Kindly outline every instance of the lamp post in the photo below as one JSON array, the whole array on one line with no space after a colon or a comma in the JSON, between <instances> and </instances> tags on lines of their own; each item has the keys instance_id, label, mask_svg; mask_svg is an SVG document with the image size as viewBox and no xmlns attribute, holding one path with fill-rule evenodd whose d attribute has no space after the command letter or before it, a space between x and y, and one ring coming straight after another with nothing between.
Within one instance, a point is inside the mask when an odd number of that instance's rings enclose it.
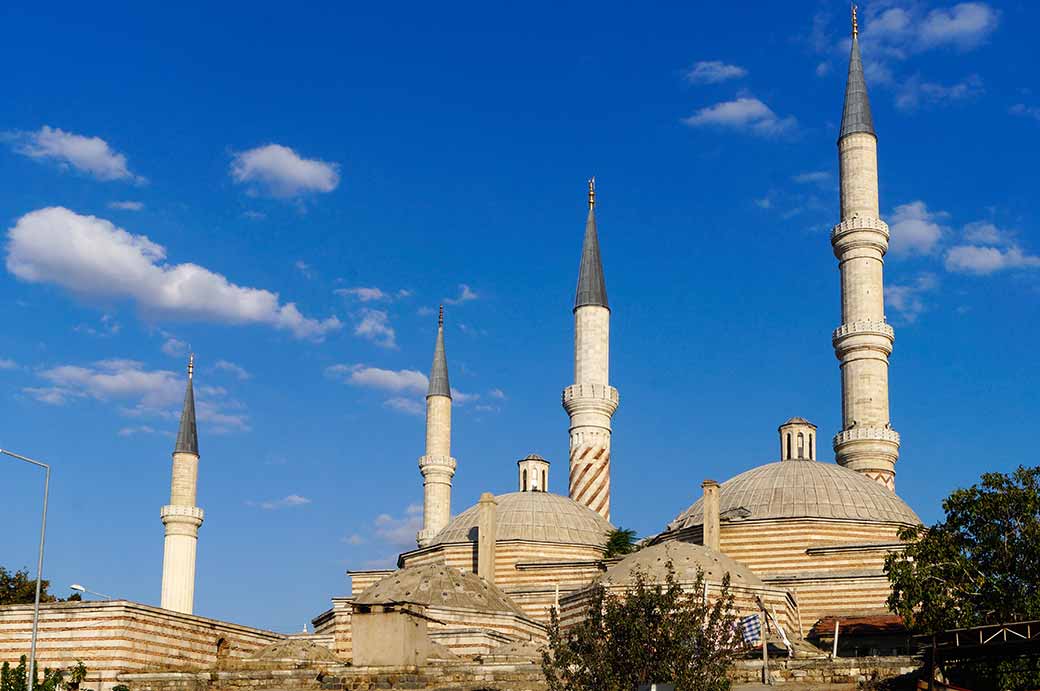
<instances>
[{"instance_id":1,"label":"lamp post","mask_svg":"<svg viewBox=\"0 0 1040 691\"><path fill-rule=\"evenodd\" d=\"M35 657L37 641L42 580L42 570L45 542L46 524L49 489L50 467L49 465L7 450L0 449L1 454L20 460L45 469L45 477L37 569L31 640L29 672L26 683L27 691L31 691L35 680Z\"/></svg>"},{"instance_id":2,"label":"lamp post","mask_svg":"<svg viewBox=\"0 0 1040 691\"><path fill-rule=\"evenodd\" d=\"M73 584L68 587L72 590L77 591L83 593L88 593L96 596L101 598L105 600L112 600L112 597L89 589L85 587L80 584Z\"/></svg>"}]
</instances>

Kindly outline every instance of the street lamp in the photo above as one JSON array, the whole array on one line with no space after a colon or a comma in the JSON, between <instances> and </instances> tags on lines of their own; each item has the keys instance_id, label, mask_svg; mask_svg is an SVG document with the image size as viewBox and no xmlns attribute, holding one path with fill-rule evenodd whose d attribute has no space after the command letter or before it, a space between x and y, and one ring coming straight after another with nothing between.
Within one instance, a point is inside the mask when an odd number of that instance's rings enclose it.
<instances>
[{"instance_id":1,"label":"street lamp","mask_svg":"<svg viewBox=\"0 0 1040 691\"><path fill-rule=\"evenodd\" d=\"M89 589L79 584L73 584L68 587L72 590L77 591L83 593L88 593L107 600L111 600L114 598Z\"/></svg>"},{"instance_id":2,"label":"street lamp","mask_svg":"<svg viewBox=\"0 0 1040 691\"><path fill-rule=\"evenodd\" d=\"M29 672L26 683L27 691L31 691L35 680L35 655L37 642L42 579L42 569L44 553L50 472L50 466L46 464L7 450L0 449L1 454L20 460L45 469L45 478L37 570L31 641Z\"/></svg>"}]
</instances>

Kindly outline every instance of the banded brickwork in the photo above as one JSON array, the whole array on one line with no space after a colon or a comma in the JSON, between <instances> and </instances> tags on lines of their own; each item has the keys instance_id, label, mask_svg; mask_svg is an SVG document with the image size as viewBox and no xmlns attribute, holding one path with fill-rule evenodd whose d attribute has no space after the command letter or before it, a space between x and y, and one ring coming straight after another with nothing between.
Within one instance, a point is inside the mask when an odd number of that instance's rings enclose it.
<instances>
[{"instance_id":1,"label":"banded brickwork","mask_svg":"<svg viewBox=\"0 0 1040 691\"><path fill-rule=\"evenodd\" d=\"M350 659L352 655L352 632L351 621L353 597L333 597L332 602L332 607L311 620L315 635L331 635L333 639L331 649L338 655L346 659Z\"/></svg>"},{"instance_id":2,"label":"banded brickwork","mask_svg":"<svg viewBox=\"0 0 1040 691\"><path fill-rule=\"evenodd\" d=\"M116 684L116 674L127 671L162 668L211 667L224 657L246 657L263 646L287 638L281 634L127 601L47 603L41 605L36 659L40 667L66 667L82 661L88 670L86 685L96 689L100 681L101 688L106 691ZM19 657L29 652L33 613L33 605L9 605L0 607L0 661L17 664Z\"/></svg>"}]
</instances>

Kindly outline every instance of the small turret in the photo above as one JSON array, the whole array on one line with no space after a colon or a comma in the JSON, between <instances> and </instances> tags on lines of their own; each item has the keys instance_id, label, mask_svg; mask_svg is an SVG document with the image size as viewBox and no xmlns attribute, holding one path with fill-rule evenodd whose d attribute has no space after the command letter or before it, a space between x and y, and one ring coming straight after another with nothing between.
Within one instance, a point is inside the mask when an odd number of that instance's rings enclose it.
<instances>
[{"instance_id":1,"label":"small turret","mask_svg":"<svg viewBox=\"0 0 1040 691\"><path fill-rule=\"evenodd\" d=\"M816 426L804 418L798 417L793 417L778 427L780 438L781 454L780 461L795 460L816 460Z\"/></svg>"},{"instance_id":2,"label":"small turret","mask_svg":"<svg viewBox=\"0 0 1040 691\"><path fill-rule=\"evenodd\" d=\"M531 454L517 462L519 477L519 492L548 492L548 474L550 462L536 454Z\"/></svg>"}]
</instances>

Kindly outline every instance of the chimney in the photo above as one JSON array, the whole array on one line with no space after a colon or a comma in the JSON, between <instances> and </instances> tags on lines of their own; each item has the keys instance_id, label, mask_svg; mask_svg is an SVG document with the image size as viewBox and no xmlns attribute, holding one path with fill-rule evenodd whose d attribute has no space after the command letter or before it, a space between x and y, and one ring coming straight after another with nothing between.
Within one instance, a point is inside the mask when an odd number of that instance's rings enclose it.
<instances>
[{"instance_id":1,"label":"chimney","mask_svg":"<svg viewBox=\"0 0 1040 691\"><path fill-rule=\"evenodd\" d=\"M703 514L703 545L717 552L720 551L720 508L719 483L713 480L706 480L702 482L703 498L702 502Z\"/></svg>"},{"instance_id":2,"label":"chimney","mask_svg":"<svg viewBox=\"0 0 1040 691\"><path fill-rule=\"evenodd\" d=\"M489 583L493 584L495 579L495 551L497 527L497 501L492 493L486 492L481 495L478 505L478 545L477 574Z\"/></svg>"}]
</instances>

